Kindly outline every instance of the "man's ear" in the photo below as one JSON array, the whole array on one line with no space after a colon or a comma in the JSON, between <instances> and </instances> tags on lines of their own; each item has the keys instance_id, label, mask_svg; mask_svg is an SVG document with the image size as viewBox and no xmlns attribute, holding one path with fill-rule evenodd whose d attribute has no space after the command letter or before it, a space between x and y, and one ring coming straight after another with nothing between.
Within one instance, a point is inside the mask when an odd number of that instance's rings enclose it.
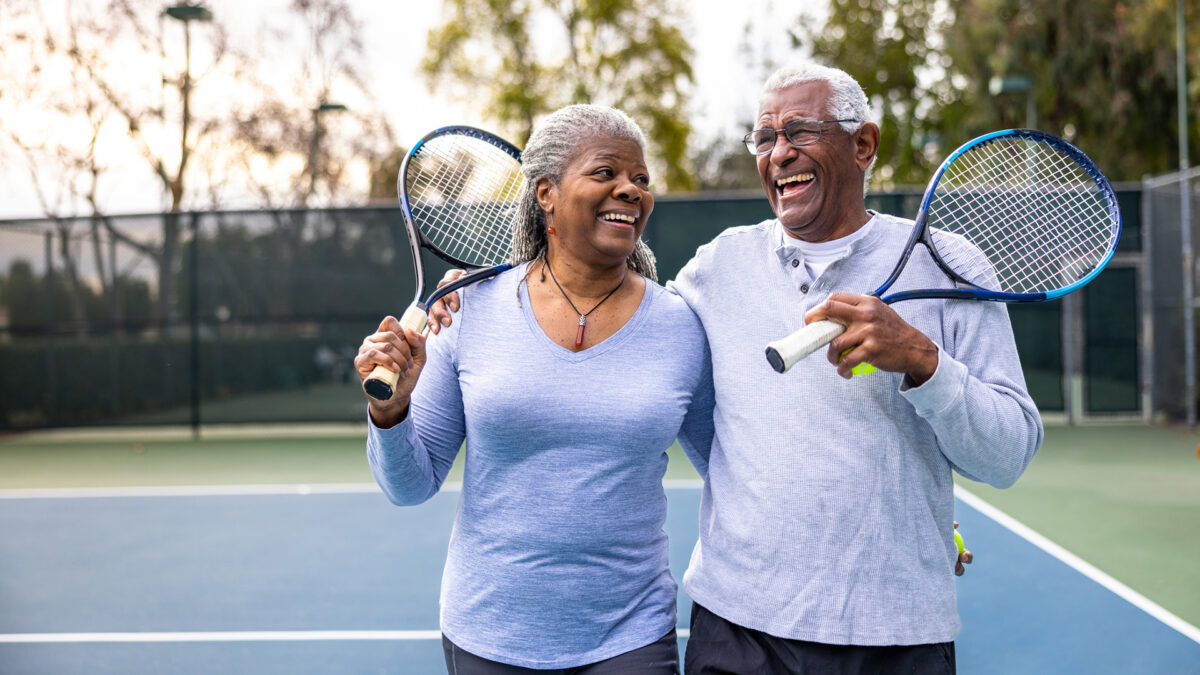
<instances>
[{"instance_id":1,"label":"man's ear","mask_svg":"<svg viewBox=\"0 0 1200 675\"><path fill-rule=\"evenodd\" d=\"M548 178L543 177L538 179L535 185L535 192L537 200L542 210L547 213L552 213L554 204L558 196L558 190Z\"/></svg>"},{"instance_id":2,"label":"man's ear","mask_svg":"<svg viewBox=\"0 0 1200 675\"><path fill-rule=\"evenodd\" d=\"M857 167L864 172L868 170L875 158L878 149L880 134L878 126L871 122L864 122L855 134L855 158Z\"/></svg>"}]
</instances>

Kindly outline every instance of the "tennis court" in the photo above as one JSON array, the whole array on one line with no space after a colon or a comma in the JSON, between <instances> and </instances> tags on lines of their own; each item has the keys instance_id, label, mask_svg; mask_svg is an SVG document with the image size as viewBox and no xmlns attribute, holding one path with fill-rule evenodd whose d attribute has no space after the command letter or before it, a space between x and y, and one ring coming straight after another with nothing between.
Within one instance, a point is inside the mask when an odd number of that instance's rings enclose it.
<instances>
[{"instance_id":1,"label":"tennis court","mask_svg":"<svg viewBox=\"0 0 1200 675\"><path fill-rule=\"evenodd\" d=\"M12 437L0 443L0 673L302 673L443 672L438 631L438 584L457 498L456 483L421 507L393 508L370 481L359 426L299 429L207 429L203 440L193 442L186 431L155 430L58 433ZM977 561L957 583L964 628L957 641L961 673L1193 673L1200 660L1200 576L1193 562L1200 551L1200 463L1194 434L1137 425L1100 427L1048 427L1046 445L1018 486L1003 492L972 484L961 485L956 513ZM674 451L667 477L672 570L680 578L695 538L700 483L680 452ZM690 601L680 592L680 627L685 630Z\"/></svg>"}]
</instances>

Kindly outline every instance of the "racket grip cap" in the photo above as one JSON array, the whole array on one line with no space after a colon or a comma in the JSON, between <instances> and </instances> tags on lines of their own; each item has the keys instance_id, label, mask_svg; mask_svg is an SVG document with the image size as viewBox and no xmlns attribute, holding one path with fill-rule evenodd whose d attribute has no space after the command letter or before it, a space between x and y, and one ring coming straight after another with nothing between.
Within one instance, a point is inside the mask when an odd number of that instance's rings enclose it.
<instances>
[{"instance_id":1,"label":"racket grip cap","mask_svg":"<svg viewBox=\"0 0 1200 675\"><path fill-rule=\"evenodd\" d=\"M377 366L373 371L363 382L363 390L369 396L377 400L384 401L390 400L394 395L399 374L383 366ZM414 304L409 307L402 316L399 322L401 327L419 334L425 330L428 321L428 317L424 309Z\"/></svg>"},{"instance_id":2,"label":"racket grip cap","mask_svg":"<svg viewBox=\"0 0 1200 675\"><path fill-rule=\"evenodd\" d=\"M790 369L796 362L824 346L846 330L844 325L832 321L824 320L810 324L786 337L769 343L765 350L767 361L776 372L783 373Z\"/></svg>"}]
</instances>

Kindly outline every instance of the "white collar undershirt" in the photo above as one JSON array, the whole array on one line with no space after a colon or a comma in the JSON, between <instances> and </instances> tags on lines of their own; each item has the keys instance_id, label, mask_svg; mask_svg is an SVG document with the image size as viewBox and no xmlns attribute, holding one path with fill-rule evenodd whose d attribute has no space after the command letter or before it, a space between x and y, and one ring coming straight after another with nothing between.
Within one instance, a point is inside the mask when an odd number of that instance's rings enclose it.
<instances>
[{"instance_id":1,"label":"white collar undershirt","mask_svg":"<svg viewBox=\"0 0 1200 675\"><path fill-rule=\"evenodd\" d=\"M873 226L877 218L873 213L871 218L861 227L850 235L830 241L815 243L806 242L799 239L791 239L790 243L800 249L808 273L811 279L817 279L825 270L833 262L845 256L852 244L865 236Z\"/></svg>"}]
</instances>

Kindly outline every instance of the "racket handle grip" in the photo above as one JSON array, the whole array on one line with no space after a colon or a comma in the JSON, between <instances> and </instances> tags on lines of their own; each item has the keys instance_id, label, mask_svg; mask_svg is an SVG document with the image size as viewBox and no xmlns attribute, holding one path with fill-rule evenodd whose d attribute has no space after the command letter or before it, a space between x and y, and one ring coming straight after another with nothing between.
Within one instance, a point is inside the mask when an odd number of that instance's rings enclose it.
<instances>
[{"instance_id":1,"label":"racket handle grip","mask_svg":"<svg viewBox=\"0 0 1200 675\"><path fill-rule=\"evenodd\" d=\"M822 320L810 324L786 337L768 344L765 350L767 360L776 372L784 373L798 361L831 342L835 338L845 331L845 326L839 323L827 320Z\"/></svg>"},{"instance_id":2,"label":"racket handle grip","mask_svg":"<svg viewBox=\"0 0 1200 675\"><path fill-rule=\"evenodd\" d=\"M400 374L380 365L363 381L363 390L369 396L377 400L384 401L390 400L394 395ZM401 327L419 334L425 330L428 320L427 313L415 303L409 307L402 316L399 322Z\"/></svg>"}]
</instances>

